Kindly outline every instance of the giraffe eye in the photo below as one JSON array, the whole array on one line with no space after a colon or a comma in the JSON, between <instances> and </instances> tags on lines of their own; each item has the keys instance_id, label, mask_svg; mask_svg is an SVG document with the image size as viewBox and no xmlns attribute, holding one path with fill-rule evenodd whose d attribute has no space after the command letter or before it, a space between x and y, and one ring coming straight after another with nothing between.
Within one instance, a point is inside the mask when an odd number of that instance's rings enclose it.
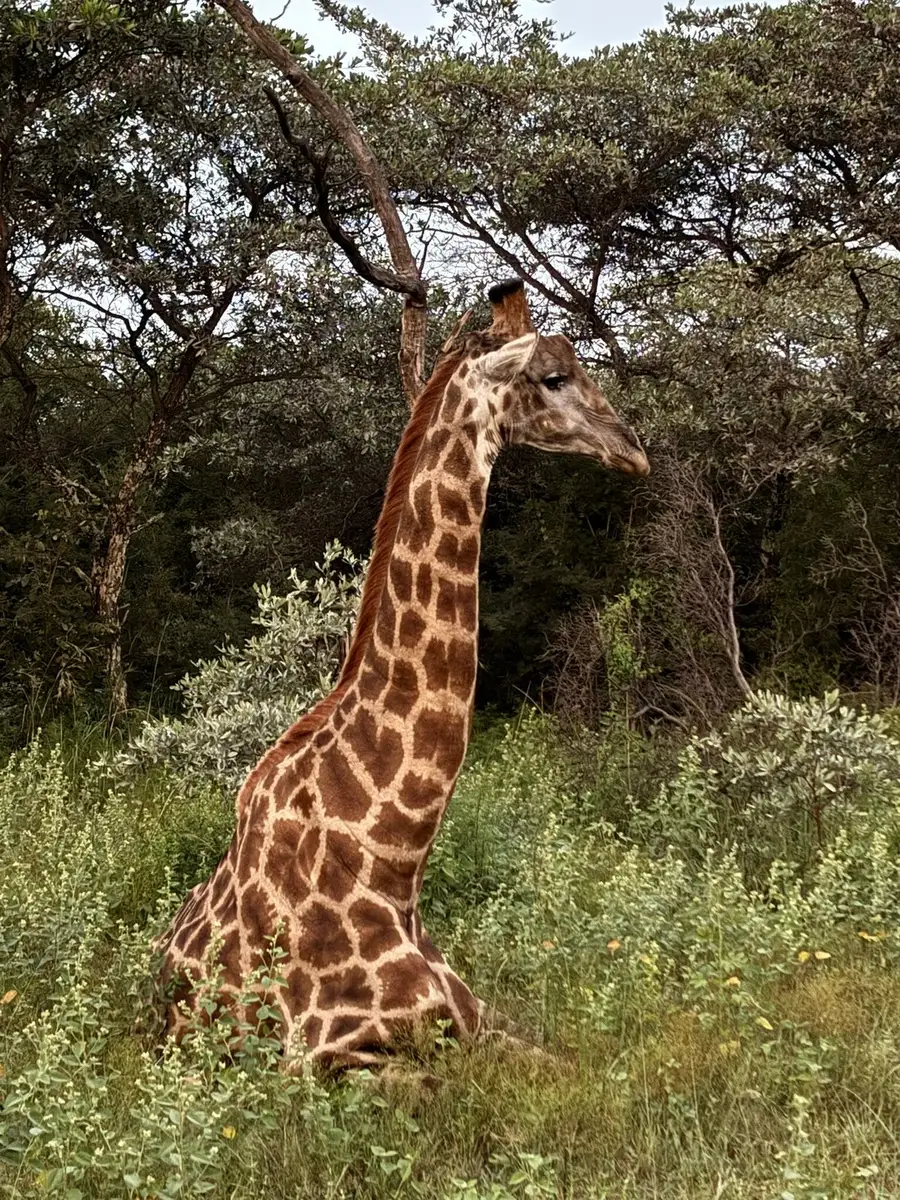
<instances>
[{"instance_id":1,"label":"giraffe eye","mask_svg":"<svg viewBox=\"0 0 900 1200\"><path fill-rule=\"evenodd\" d=\"M565 374L555 373L544 378L542 382L544 387L552 391L560 390L565 384L568 378Z\"/></svg>"}]
</instances>

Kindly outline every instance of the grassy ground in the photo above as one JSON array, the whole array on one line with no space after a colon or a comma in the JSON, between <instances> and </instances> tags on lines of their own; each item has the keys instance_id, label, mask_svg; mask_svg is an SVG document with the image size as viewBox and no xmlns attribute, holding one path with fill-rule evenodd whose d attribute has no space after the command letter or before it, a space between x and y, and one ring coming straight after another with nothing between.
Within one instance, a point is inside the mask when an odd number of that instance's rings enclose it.
<instances>
[{"instance_id":1,"label":"grassy ground","mask_svg":"<svg viewBox=\"0 0 900 1200\"><path fill-rule=\"evenodd\" d=\"M434 1197L443 1200L504 1200L508 1197L893 1197L900 1191L900 748L887 727L825 703L793 707L773 702L740 715L718 739L693 742L679 756L612 731L605 740L565 747L537 717L491 731L476 745L431 863L425 903L430 931L466 979L525 1028L544 1053L498 1043L458 1049L433 1030L393 1079L287 1077L273 1068L275 1049L266 1038L250 1039L242 1060L227 1064L209 1033L187 1051L160 1052L134 1025L147 996L148 940L190 885L209 871L231 835L231 800L210 784L159 773L115 779L88 764L96 749L72 734L35 743L0 773L0 1195L91 1197ZM424 1068L441 1083L433 1089L415 1078Z\"/></svg>"}]
</instances>

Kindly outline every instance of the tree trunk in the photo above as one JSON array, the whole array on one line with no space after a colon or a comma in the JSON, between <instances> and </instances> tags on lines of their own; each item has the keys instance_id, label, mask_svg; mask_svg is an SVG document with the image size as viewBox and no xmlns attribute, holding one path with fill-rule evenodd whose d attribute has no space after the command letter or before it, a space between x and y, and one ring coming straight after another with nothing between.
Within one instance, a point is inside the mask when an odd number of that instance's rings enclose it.
<instances>
[{"instance_id":1,"label":"tree trunk","mask_svg":"<svg viewBox=\"0 0 900 1200\"><path fill-rule=\"evenodd\" d=\"M10 239L8 222L0 206L0 349L5 345L12 331L14 311L14 294L9 271L8 259Z\"/></svg>"},{"instance_id":2,"label":"tree trunk","mask_svg":"<svg viewBox=\"0 0 900 1200\"><path fill-rule=\"evenodd\" d=\"M105 674L109 698L109 716L112 723L127 710L127 688L122 657L122 632L124 615L119 604L125 577L128 550L137 525L138 510L137 501L139 491L156 460L165 438L169 423L161 413L156 413L128 466L108 511L102 544L94 558L91 577L94 607L102 626L105 648Z\"/></svg>"},{"instance_id":3,"label":"tree trunk","mask_svg":"<svg viewBox=\"0 0 900 1200\"><path fill-rule=\"evenodd\" d=\"M127 688L122 657L122 632L124 617L119 604L126 572L128 550L138 524L138 494L156 462L175 418L182 408L185 392L203 352L198 342L191 342L183 352L164 395L151 416L146 433L140 441L125 471L117 492L108 509L103 540L93 562L91 578L94 607L102 625L105 642L105 671L110 703L110 722L114 721L127 710Z\"/></svg>"}]
</instances>

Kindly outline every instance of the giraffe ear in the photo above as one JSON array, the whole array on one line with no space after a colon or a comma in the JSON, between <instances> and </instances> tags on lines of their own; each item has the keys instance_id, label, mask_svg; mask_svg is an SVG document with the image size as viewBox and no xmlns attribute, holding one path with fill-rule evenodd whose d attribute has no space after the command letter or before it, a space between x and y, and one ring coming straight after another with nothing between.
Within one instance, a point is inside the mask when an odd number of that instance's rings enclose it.
<instances>
[{"instance_id":1,"label":"giraffe ear","mask_svg":"<svg viewBox=\"0 0 900 1200\"><path fill-rule=\"evenodd\" d=\"M476 360L476 368L482 376L494 383L503 382L510 382L525 369L533 356L538 342L538 334L530 333L509 342L499 349L489 353Z\"/></svg>"}]
</instances>

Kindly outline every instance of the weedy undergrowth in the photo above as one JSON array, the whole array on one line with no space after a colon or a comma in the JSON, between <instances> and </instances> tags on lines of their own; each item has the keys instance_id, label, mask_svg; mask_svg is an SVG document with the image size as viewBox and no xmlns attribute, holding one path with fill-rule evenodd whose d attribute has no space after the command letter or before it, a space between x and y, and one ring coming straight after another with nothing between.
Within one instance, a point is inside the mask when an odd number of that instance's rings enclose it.
<instances>
[{"instance_id":1,"label":"weedy undergrowth","mask_svg":"<svg viewBox=\"0 0 900 1200\"><path fill-rule=\"evenodd\" d=\"M900 1191L900 921L898 743L888 723L827 698L797 703L762 695L749 702L715 736L690 740L658 793L639 803L609 768L592 780L547 719L532 713L491 733L463 776L430 865L423 901L428 928L459 971L545 1052L500 1043L458 1048L443 1034L426 1068L441 1084L425 1097L411 1072L391 1084L362 1072L327 1081L304 1069L282 1071L277 1028L236 1031L215 1020L180 1048L161 1045L135 1025L136 1009L149 1013L150 943L190 886L207 875L231 837L232 796L171 766L122 775L85 764L66 743L34 742L0 770L0 1195L87 1197L437 1197L441 1200L507 1200L518 1197L891 1196ZM820 822L809 806L824 797Z\"/></svg>"}]
</instances>

